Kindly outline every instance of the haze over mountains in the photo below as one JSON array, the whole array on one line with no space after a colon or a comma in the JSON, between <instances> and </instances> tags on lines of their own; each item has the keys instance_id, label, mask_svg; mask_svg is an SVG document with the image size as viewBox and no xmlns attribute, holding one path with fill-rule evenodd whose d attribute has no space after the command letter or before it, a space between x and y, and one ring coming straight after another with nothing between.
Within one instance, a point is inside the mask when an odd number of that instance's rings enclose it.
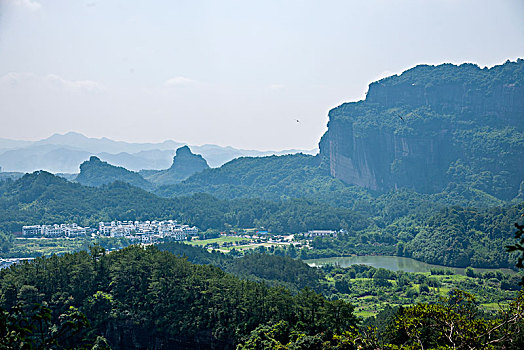
<instances>
[{"instance_id":1,"label":"haze over mountains","mask_svg":"<svg viewBox=\"0 0 524 350\"><path fill-rule=\"evenodd\" d=\"M182 147L172 140L154 144L139 144L89 138L77 133L58 135L29 144L10 140L2 140L1 147L20 147L0 154L0 165L11 171L15 166L26 171L38 169L73 171L77 164L84 162L83 170L76 180L85 185L98 186L120 180L167 197L206 192L223 199L254 197L269 199L308 198L348 207L363 189L382 192L404 188L427 194L446 193L445 200L489 206L524 196L524 60L520 59L487 69L471 64L456 65L446 64L435 66L422 65L370 84L366 100L346 103L329 111L328 130L319 142L319 155L298 154L257 158L265 152L240 150L212 145ZM218 169L211 167L229 161ZM75 176L65 176L72 181Z\"/></svg>"},{"instance_id":2,"label":"haze over mountains","mask_svg":"<svg viewBox=\"0 0 524 350\"><path fill-rule=\"evenodd\" d=\"M242 158L230 162L221 167L204 171L181 183L161 188L157 193L168 196L205 192L227 199L255 196L269 199L295 197L304 197L349 206L356 194L347 185L358 187L357 193L365 189L382 192L404 188L425 194L454 193L452 197L445 195L446 201L471 201L470 205L495 205L499 201L505 201L524 196L524 60L520 59L487 69L470 64L457 65L417 66L397 76L392 76L371 84L366 100L342 104L330 111L328 129L320 141L320 152L318 156L296 155L258 159Z\"/></svg>"},{"instance_id":3,"label":"haze over mountains","mask_svg":"<svg viewBox=\"0 0 524 350\"><path fill-rule=\"evenodd\" d=\"M101 160L97 156L92 156L80 165L80 173L77 175L61 176L69 180L75 181L85 186L98 187L110 184L116 181L124 182L129 184L152 192L158 186L175 184L184 180L194 174L210 168L203 156L192 153L188 146L184 146L177 149L175 156L173 158L173 163L168 169L160 170L143 170L139 172L135 172L122 167L113 165L107 162Z\"/></svg>"},{"instance_id":4,"label":"haze over mountains","mask_svg":"<svg viewBox=\"0 0 524 350\"><path fill-rule=\"evenodd\" d=\"M55 134L45 139L37 141L28 141L5 139L0 139L0 167L7 172L30 172L38 170L44 170L54 173L78 173L80 164L94 155L107 162L133 171L169 168L177 148L184 145L184 143L169 140L159 143L135 143L120 141L116 141L106 138L91 138L75 132L71 132L64 134ZM211 167L217 167L235 158L243 156L262 156L276 154L285 154L301 152L313 154L318 150L299 150L265 151L237 149L215 145L203 145L199 146L189 146L192 151L203 156Z\"/></svg>"}]
</instances>

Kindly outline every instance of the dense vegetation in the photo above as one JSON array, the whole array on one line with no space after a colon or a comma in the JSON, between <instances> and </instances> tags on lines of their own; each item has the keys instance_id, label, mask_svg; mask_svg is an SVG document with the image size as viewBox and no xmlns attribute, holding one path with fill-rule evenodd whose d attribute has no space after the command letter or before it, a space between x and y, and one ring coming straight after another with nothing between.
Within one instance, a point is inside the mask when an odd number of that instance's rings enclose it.
<instances>
[{"instance_id":1,"label":"dense vegetation","mask_svg":"<svg viewBox=\"0 0 524 350\"><path fill-rule=\"evenodd\" d=\"M320 169L319 157L301 154L296 155L274 156L255 158L244 157L235 159L225 164L219 168L209 169L192 176L187 180L179 184L161 187L155 191L158 195L169 197L205 192L224 199L230 199L246 197L254 197L272 200L291 198L307 198L319 200L318 196L325 196L327 191L332 191L336 188L329 188L338 185L337 190L343 190L346 186L331 177ZM366 191L362 191L364 196Z\"/></svg>"},{"instance_id":2,"label":"dense vegetation","mask_svg":"<svg viewBox=\"0 0 524 350\"><path fill-rule=\"evenodd\" d=\"M456 207L445 208L427 217L413 215L394 220L382 230L372 228L364 230L357 234L348 233L340 234L336 237L316 238L312 241L313 250L301 252L300 257L304 259L335 256L346 256L354 254L373 253L411 257L428 263L449 266L464 267L468 266L479 267L510 267L514 265L515 258L505 252L504 247L512 242L512 223L522 220L521 214L524 208L524 203L512 206L481 209Z\"/></svg>"},{"instance_id":3,"label":"dense vegetation","mask_svg":"<svg viewBox=\"0 0 524 350\"><path fill-rule=\"evenodd\" d=\"M319 281L321 276L316 269L310 267L301 261L287 257L275 255L267 255L254 252L249 252L245 255L239 258L235 258L230 254L226 255L216 251L208 252L207 249L174 242L157 245L158 249L168 251L178 256L187 258L189 262L200 264L209 264L217 266L221 268L225 271L241 278L262 282L268 285L281 285L293 291L297 291L307 287L319 292L321 291L320 283Z\"/></svg>"},{"instance_id":4,"label":"dense vegetation","mask_svg":"<svg viewBox=\"0 0 524 350\"><path fill-rule=\"evenodd\" d=\"M457 275L448 269L432 269L430 273L410 273L402 271L396 272L364 265L355 265L345 268L339 266L327 265L317 268L312 268L301 261L292 259L287 256L281 256L282 250L267 250L267 254L247 251L244 256L237 258L215 251L210 252L203 248L174 242L157 245L160 250L166 250L178 256L185 257L192 263L214 265L241 278L264 282L270 285L281 285L295 292L306 287L311 288L331 299L342 299L350 301L357 306L357 311L363 315L376 312L389 305L408 305L424 302L436 302L440 296L446 296L450 290L459 289L476 295L478 303L488 306L506 302L515 296L514 292L520 289L519 283L520 279L519 274L510 274L499 271L478 272L471 268L466 269L466 275Z\"/></svg>"},{"instance_id":5,"label":"dense vegetation","mask_svg":"<svg viewBox=\"0 0 524 350\"><path fill-rule=\"evenodd\" d=\"M152 247L145 249L133 246L107 255L96 246L90 253L84 252L36 259L30 263L23 263L0 271L0 303L3 308L11 309L16 306L30 308L35 303L48 305L52 311L51 320L56 323L70 307L77 308L85 314L91 323L88 334L104 336L115 348L182 348L208 347L231 348L259 325L286 321L297 331L310 335L326 332L330 334L356 325L356 319L352 314L353 306L342 301L329 301L309 289L303 289L295 295L282 288L267 287L263 284L241 280L210 265L194 265L179 257Z\"/></svg>"},{"instance_id":6,"label":"dense vegetation","mask_svg":"<svg viewBox=\"0 0 524 350\"><path fill-rule=\"evenodd\" d=\"M345 269L329 266L319 271L298 261L282 257L254 254L237 259L178 244L163 244L162 249L188 253L190 258L216 262L249 280L237 278L212 265L195 265L182 258L157 248L133 246L107 254L97 245L89 251L35 259L0 271L0 346L18 348L30 344L45 348L129 348L232 349L238 344L239 349L378 349L408 349L421 344L426 348L455 344L483 346L492 341L497 348L516 349L522 346L523 306L521 296L509 302L505 309L487 314L471 294L449 288L457 285L479 292L481 300L501 301L507 303L519 279L499 274L477 274L457 280L444 271L435 270L432 275L399 273L363 266L355 266ZM359 326L353 305L343 300L370 301L365 306L385 309ZM316 280L324 294L332 301L306 287L292 292L278 285L287 284L299 286L302 278ZM248 280L274 281L274 287ZM368 326L377 327L378 333L369 330ZM450 338L443 337L443 332L450 332ZM447 296L438 302L437 297L442 294Z\"/></svg>"},{"instance_id":7,"label":"dense vegetation","mask_svg":"<svg viewBox=\"0 0 524 350\"><path fill-rule=\"evenodd\" d=\"M195 194L189 197L162 198L127 184L118 182L98 188L86 187L61 179L44 171L26 175L17 181L0 182L0 230L4 232L0 237L1 247L5 253L13 248L9 233L20 231L22 225L75 222L81 225L95 227L99 221L124 220L176 219L184 223L195 225L203 230L210 229L228 230L238 228L263 227L273 232L297 233L317 229L343 229L345 233L335 238L317 239L312 242L313 250L303 249L300 254L301 258L310 258L356 254L382 254L406 256L432 263L451 266L497 267L512 267L511 258L503 250L511 236L511 224L520 219L524 204L492 208L446 207L443 200L431 195L421 195L407 190L384 194L371 201L365 199L354 202L351 208L334 207L311 200L293 199L272 201L253 198L245 198L230 200L218 199L206 194Z\"/></svg>"}]
</instances>

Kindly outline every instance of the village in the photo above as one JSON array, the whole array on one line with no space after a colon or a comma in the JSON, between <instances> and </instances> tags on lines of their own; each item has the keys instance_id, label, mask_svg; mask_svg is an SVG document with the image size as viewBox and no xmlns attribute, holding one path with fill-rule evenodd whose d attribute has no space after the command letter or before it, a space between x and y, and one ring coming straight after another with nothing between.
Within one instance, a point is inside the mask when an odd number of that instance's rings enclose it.
<instances>
[{"instance_id":1,"label":"village","mask_svg":"<svg viewBox=\"0 0 524 350\"><path fill-rule=\"evenodd\" d=\"M65 238L88 237L124 237L137 242L146 243L151 243L162 239L183 240L187 240L189 236L194 236L199 233L199 229L188 225L180 224L175 220L171 220L159 221L156 220L152 221L122 221L100 222L97 230L89 227L82 227L75 223L66 224L38 225L22 226L22 236L25 238Z\"/></svg>"}]
</instances>

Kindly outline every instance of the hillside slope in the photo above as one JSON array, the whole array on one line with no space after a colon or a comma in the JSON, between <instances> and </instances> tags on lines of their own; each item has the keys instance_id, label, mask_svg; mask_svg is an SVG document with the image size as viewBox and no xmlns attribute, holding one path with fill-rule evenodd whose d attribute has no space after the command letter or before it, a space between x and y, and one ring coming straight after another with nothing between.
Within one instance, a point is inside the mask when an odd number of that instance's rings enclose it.
<instances>
[{"instance_id":1,"label":"hillside slope","mask_svg":"<svg viewBox=\"0 0 524 350\"><path fill-rule=\"evenodd\" d=\"M297 232L315 229L338 229L343 227L360 230L369 225L369 220L349 209L335 208L304 200L292 200L273 202L256 199L247 199L231 201L220 200L206 194L197 194L185 197L162 198L144 190L119 181L99 187L86 187L42 171L25 175L17 180L0 182L0 231L9 232L20 232L23 225L66 223L75 222L83 226L96 227L100 221L123 220L158 220L175 219L183 223L194 225L203 230L210 228L222 230L233 227L262 227L275 232Z\"/></svg>"},{"instance_id":2,"label":"hillside slope","mask_svg":"<svg viewBox=\"0 0 524 350\"><path fill-rule=\"evenodd\" d=\"M91 156L89 160L84 162L80 166L80 172L75 179L76 182L86 186L98 187L118 181L125 182L137 187L150 190L153 186L139 174L121 167L115 166L101 160L95 156Z\"/></svg>"}]
</instances>

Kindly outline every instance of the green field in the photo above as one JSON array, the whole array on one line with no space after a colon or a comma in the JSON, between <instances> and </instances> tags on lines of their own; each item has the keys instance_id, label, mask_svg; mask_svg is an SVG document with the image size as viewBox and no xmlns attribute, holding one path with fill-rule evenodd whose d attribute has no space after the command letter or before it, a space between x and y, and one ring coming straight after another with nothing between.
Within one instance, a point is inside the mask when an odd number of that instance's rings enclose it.
<instances>
[{"instance_id":1,"label":"green field","mask_svg":"<svg viewBox=\"0 0 524 350\"><path fill-rule=\"evenodd\" d=\"M222 237L202 240L194 239L185 243L192 245L195 245L204 246L208 244L213 244L215 243L221 246L225 243L236 243L244 241L249 242L249 241L250 240L243 237L231 236L224 236Z\"/></svg>"},{"instance_id":2,"label":"green field","mask_svg":"<svg viewBox=\"0 0 524 350\"><path fill-rule=\"evenodd\" d=\"M213 244L214 245L218 245L218 247L210 247L210 249L215 249L224 252L228 252L232 249L241 250L254 249L261 246L268 248L268 247L281 245L285 245L288 243L280 243L260 241L256 239L234 236L221 236L223 237L202 240L194 239L185 243L192 245L204 246Z\"/></svg>"}]
</instances>

